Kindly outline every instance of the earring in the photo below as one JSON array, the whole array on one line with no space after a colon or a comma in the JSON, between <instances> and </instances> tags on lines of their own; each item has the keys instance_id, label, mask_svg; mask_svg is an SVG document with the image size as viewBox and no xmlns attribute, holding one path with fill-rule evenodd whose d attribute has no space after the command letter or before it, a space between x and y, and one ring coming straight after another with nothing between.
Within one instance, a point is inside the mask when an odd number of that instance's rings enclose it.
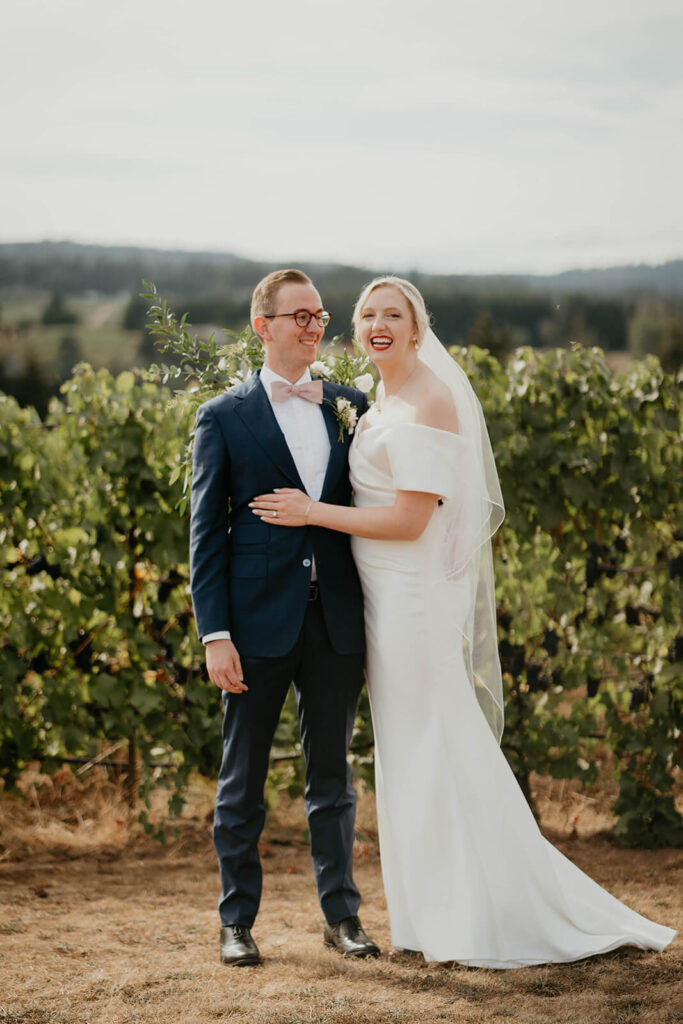
<instances>
[{"instance_id":1,"label":"earring","mask_svg":"<svg viewBox=\"0 0 683 1024\"><path fill-rule=\"evenodd\" d=\"M416 337L414 338L413 339L413 344L415 349L418 350L420 346L419 347L419 343L417 337Z\"/></svg>"}]
</instances>

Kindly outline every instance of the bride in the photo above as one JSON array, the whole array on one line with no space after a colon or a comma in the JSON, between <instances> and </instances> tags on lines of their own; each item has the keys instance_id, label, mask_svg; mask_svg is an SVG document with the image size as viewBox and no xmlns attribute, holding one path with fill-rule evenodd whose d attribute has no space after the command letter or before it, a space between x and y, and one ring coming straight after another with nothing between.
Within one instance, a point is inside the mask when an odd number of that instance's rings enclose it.
<instances>
[{"instance_id":1,"label":"bride","mask_svg":"<svg viewBox=\"0 0 683 1024\"><path fill-rule=\"evenodd\" d=\"M381 374L376 403L358 422L349 459L355 508L316 503L299 490L283 489L253 499L253 512L284 526L315 526L349 533L363 588L367 642L367 675L375 738L376 791L382 869L394 947L423 954L426 960L494 968L572 961L627 945L662 951L677 933L637 914L601 888L544 839L499 745L503 722L502 682L496 642L495 599L490 538L503 520L502 497L482 410L466 376L433 335L422 295L407 280L382 276L365 287L354 310L355 333Z\"/></svg>"}]
</instances>

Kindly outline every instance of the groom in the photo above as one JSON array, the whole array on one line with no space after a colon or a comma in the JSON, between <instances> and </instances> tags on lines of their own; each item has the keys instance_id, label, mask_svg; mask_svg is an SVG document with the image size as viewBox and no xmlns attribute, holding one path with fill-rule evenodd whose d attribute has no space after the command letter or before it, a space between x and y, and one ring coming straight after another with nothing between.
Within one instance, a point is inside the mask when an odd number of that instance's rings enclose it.
<instances>
[{"instance_id":1,"label":"groom","mask_svg":"<svg viewBox=\"0 0 683 1024\"><path fill-rule=\"evenodd\" d=\"M311 379L310 370L329 317L311 280L299 270L279 270L262 279L253 293L250 319L266 350L263 369L244 383L200 406L196 419L191 522L191 580L197 630L204 643L209 677L224 692L223 755L218 783L214 822L214 840L222 882L220 955L223 964L254 965L262 959L250 932L260 905L262 875L257 845L265 819L263 793L273 736L290 683L295 685L306 766L305 798L318 896L326 921L324 941L346 956L377 956L380 950L364 933L356 913L361 899L352 877L355 799L347 753L363 678L364 629L361 591L347 535L313 527L287 528L257 518L248 506L253 497L277 487L297 487L315 500L349 505L348 431L340 441L335 406L337 395L346 396L362 415L368 404L363 392Z\"/></svg>"}]
</instances>

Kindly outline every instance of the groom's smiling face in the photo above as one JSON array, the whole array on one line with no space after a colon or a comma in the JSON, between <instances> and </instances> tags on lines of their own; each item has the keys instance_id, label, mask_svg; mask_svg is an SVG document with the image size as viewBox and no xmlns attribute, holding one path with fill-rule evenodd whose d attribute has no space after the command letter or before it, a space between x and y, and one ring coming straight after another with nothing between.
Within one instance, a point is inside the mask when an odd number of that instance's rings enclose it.
<instances>
[{"instance_id":1,"label":"groom's smiling face","mask_svg":"<svg viewBox=\"0 0 683 1024\"><path fill-rule=\"evenodd\" d=\"M323 311L321 297L312 284L289 282L281 287L276 297L273 318L255 317L254 325L264 344L266 365L276 373L294 383L317 357L318 347L325 331L313 316L306 327L300 327L292 316L287 315L303 310L314 315Z\"/></svg>"}]
</instances>

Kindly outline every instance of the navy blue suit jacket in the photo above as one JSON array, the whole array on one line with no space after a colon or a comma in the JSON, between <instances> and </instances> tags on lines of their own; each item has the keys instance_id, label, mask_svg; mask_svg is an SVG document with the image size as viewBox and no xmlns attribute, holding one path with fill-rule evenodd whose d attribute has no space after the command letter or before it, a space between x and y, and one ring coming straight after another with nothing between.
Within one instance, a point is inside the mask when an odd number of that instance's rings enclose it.
<instances>
[{"instance_id":1,"label":"navy blue suit jacket","mask_svg":"<svg viewBox=\"0 0 683 1024\"><path fill-rule=\"evenodd\" d=\"M312 558L315 554L320 600L332 647L340 654L358 653L364 649L362 594L347 535L317 527L285 527L258 519L247 505L255 496L278 487L293 487L305 490L257 372L249 380L202 405L197 414L193 461L190 556L192 596L199 636L228 629L241 657L279 657L292 649L299 635L307 605ZM330 439L331 451L320 501L348 506L351 496L348 469L349 434L345 430L343 441L338 441L339 425L332 407L338 395L348 398L361 415L368 407L367 396L358 390L324 382L322 411Z\"/></svg>"}]
</instances>

